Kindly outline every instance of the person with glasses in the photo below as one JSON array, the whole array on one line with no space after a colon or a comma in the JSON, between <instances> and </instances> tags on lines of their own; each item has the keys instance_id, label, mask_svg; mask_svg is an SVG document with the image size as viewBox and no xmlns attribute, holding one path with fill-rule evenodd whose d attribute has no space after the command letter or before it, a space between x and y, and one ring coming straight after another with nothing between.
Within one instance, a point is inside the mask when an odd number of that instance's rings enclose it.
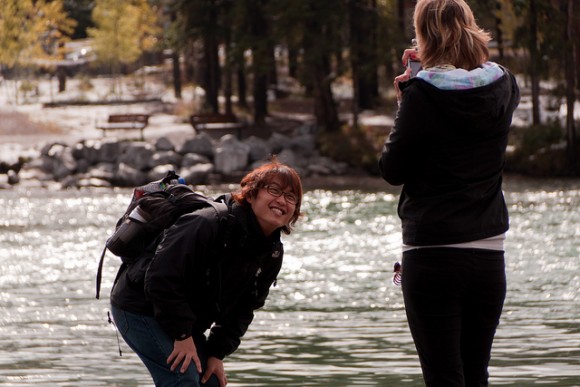
<instances>
[{"instance_id":1,"label":"person with glasses","mask_svg":"<svg viewBox=\"0 0 580 387\"><path fill-rule=\"evenodd\" d=\"M185 215L166 231L149 265L144 278L135 278L121 266L111 294L111 305L114 322L125 341L138 355L149 371L156 386L226 386L227 380L223 360L237 349L254 316L254 311L263 306L281 268L283 256L281 233L290 234L299 217L303 193L300 177L294 169L274 159L251 171L241 180L240 187L236 192L219 196L218 200L225 202L229 208L228 227L220 226L216 211L211 206Z\"/></svg>"},{"instance_id":2,"label":"person with glasses","mask_svg":"<svg viewBox=\"0 0 580 387\"><path fill-rule=\"evenodd\" d=\"M415 47L404 51L403 65L410 60L419 61L422 68L411 78L411 68L394 79L399 105L393 129L384 145L379 164L382 177L391 185L402 185L397 214L402 220L403 258L394 281L401 283L408 324L418 353L425 383L429 387L476 387L488 385L488 368L493 340L501 315L506 292L504 241L509 225L507 208L502 191L502 177L509 131L513 113L519 102L519 90L514 76L505 68L489 60L488 44L492 37L477 25L472 11L464 0L418 0L414 10Z\"/></svg>"}]
</instances>

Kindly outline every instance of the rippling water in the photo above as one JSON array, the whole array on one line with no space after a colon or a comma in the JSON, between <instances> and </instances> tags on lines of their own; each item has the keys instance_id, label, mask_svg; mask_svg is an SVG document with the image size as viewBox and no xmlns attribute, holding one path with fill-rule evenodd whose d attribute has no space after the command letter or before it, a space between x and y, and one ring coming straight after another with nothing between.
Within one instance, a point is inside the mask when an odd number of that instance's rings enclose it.
<instances>
[{"instance_id":1,"label":"rippling water","mask_svg":"<svg viewBox=\"0 0 580 387\"><path fill-rule=\"evenodd\" d=\"M285 238L286 260L266 307L257 316L239 350L225 362L231 386L422 386L420 367L406 323L400 289L391 284L392 266L400 254L399 220L396 215L397 191L376 192L319 190L306 192L303 221L294 234ZM10 386L151 386L149 375L138 359L122 341L123 356L119 356L115 331L107 322L108 301L94 299L96 263L111 227L127 204L130 190L45 191L0 191L0 384ZM510 179L506 181L505 188L512 221L507 243L508 296L494 346L490 371L492 385L531 386L580 386L580 181ZM107 295L118 265L116 256L107 254L102 291Z\"/></svg>"}]
</instances>

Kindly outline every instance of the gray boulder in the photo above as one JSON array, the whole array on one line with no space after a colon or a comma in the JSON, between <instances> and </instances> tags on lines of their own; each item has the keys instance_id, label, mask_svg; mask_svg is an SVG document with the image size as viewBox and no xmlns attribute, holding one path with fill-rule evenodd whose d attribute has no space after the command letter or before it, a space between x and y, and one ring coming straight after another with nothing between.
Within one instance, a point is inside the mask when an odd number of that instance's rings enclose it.
<instances>
[{"instance_id":1,"label":"gray boulder","mask_svg":"<svg viewBox=\"0 0 580 387\"><path fill-rule=\"evenodd\" d=\"M186 168L182 169L180 174L185 180L186 184L197 185L206 184L209 176L214 170L214 165L210 163L199 164L193 165Z\"/></svg>"},{"instance_id":2,"label":"gray boulder","mask_svg":"<svg viewBox=\"0 0 580 387\"><path fill-rule=\"evenodd\" d=\"M292 138L289 143L289 149L293 150L296 153L308 157L313 155L316 151L316 139L314 135L310 134L305 134Z\"/></svg>"},{"instance_id":3,"label":"gray boulder","mask_svg":"<svg viewBox=\"0 0 580 387\"><path fill-rule=\"evenodd\" d=\"M250 147L249 156L249 161L252 162L266 159L271 155L272 151L269 143L262 139L255 136L251 136L243 141L246 144Z\"/></svg>"},{"instance_id":4,"label":"gray boulder","mask_svg":"<svg viewBox=\"0 0 580 387\"><path fill-rule=\"evenodd\" d=\"M13 170L9 170L7 173L7 183L10 185L15 185L19 183L20 182L20 178L18 174L18 173Z\"/></svg>"},{"instance_id":5,"label":"gray boulder","mask_svg":"<svg viewBox=\"0 0 580 387\"><path fill-rule=\"evenodd\" d=\"M214 162L216 171L223 174L231 174L232 172L244 170L247 167L248 163L250 148L247 144L241 142L233 135L229 134L222 137L215 150Z\"/></svg>"},{"instance_id":6,"label":"gray boulder","mask_svg":"<svg viewBox=\"0 0 580 387\"><path fill-rule=\"evenodd\" d=\"M145 184L148 180L147 179L147 174L139 169L132 166L128 164L121 162L119 164L113 179L113 183L119 186L128 187L133 187Z\"/></svg>"},{"instance_id":7,"label":"gray boulder","mask_svg":"<svg viewBox=\"0 0 580 387\"><path fill-rule=\"evenodd\" d=\"M159 165L150 170L147 174L147 180L150 181L154 181L162 179L166 176L168 171L177 169L171 164L167 164L163 165Z\"/></svg>"},{"instance_id":8,"label":"gray boulder","mask_svg":"<svg viewBox=\"0 0 580 387\"><path fill-rule=\"evenodd\" d=\"M124 144L113 139L106 139L104 140L85 140L75 145L73 149L73 154L76 160L85 160L91 165L92 165L102 162L115 162L116 160L122 152Z\"/></svg>"},{"instance_id":9,"label":"gray boulder","mask_svg":"<svg viewBox=\"0 0 580 387\"><path fill-rule=\"evenodd\" d=\"M60 180L76 171L76 161L73 155L72 148L66 145L56 143L45 148L45 152L43 157L43 169L47 172L52 174L55 180Z\"/></svg>"},{"instance_id":10,"label":"gray boulder","mask_svg":"<svg viewBox=\"0 0 580 387\"><path fill-rule=\"evenodd\" d=\"M5 173L11 170L18 172L22 166L26 159L38 157L38 152L35 154L31 154L29 151L29 157L24 156L25 152L23 148L20 144L15 144L9 143L7 144L0 144L0 174Z\"/></svg>"},{"instance_id":11,"label":"gray boulder","mask_svg":"<svg viewBox=\"0 0 580 387\"><path fill-rule=\"evenodd\" d=\"M194 153L202 155L212 159L214 155L213 143L211 137L207 134L202 132L194 137L185 141L182 146L178 151L181 154L186 155L184 154Z\"/></svg>"},{"instance_id":12,"label":"gray boulder","mask_svg":"<svg viewBox=\"0 0 580 387\"><path fill-rule=\"evenodd\" d=\"M155 148L159 151L174 151L175 147L171 140L166 137L161 137L156 140L155 144Z\"/></svg>"},{"instance_id":13,"label":"gray boulder","mask_svg":"<svg viewBox=\"0 0 580 387\"><path fill-rule=\"evenodd\" d=\"M193 153L189 153L184 155L181 163L182 168L185 168L193 166L199 164L204 164L211 163L210 159L207 157L199 154Z\"/></svg>"},{"instance_id":14,"label":"gray boulder","mask_svg":"<svg viewBox=\"0 0 580 387\"><path fill-rule=\"evenodd\" d=\"M291 138L282 134L278 133L273 133L267 141L272 153L273 153L277 154L281 152L289 146Z\"/></svg>"},{"instance_id":15,"label":"gray boulder","mask_svg":"<svg viewBox=\"0 0 580 387\"><path fill-rule=\"evenodd\" d=\"M152 165L152 161L153 157L155 151L153 146L149 143L143 142L132 142L127 144L123 152L117 160L119 164L125 164L141 171L149 169Z\"/></svg>"},{"instance_id":16,"label":"gray boulder","mask_svg":"<svg viewBox=\"0 0 580 387\"><path fill-rule=\"evenodd\" d=\"M310 174L321 175L343 175L347 172L348 168L347 164L343 162L337 162L327 157L318 156L310 158L309 164L306 168Z\"/></svg>"},{"instance_id":17,"label":"gray boulder","mask_svg":"<svg viewBox=\"0 0 580 387\"><path fill-rule=\"evenodd\" d=\"M279 161L292 167L297 167L298 165L298 159L296 155L292 150L287 149L282 151L276 156Z\"/></svg>"},{"instance_id":18,"label":"gray boulder","mask_svg":"<svg viewBox=\"0 0 580 387\"><path fill-rule=\"evenodd\" d=\"M159 151L153 154L152 159L150 165L153 167L169 164L173 165L173 169L178 169L182 163L183 155L180 154L172 150L165 151Z\"/></svg>"},{"instance_id":19,"label":"gray boulder","mask_svg":"<svg viewBox=\"0 0 580 387\"><path fill-rule=\"evenodd\" d=\"M97 179L109 181L113 181L116 175L115 166L113 163L105 163L103 162L89 168L86 173L83 174L84 177L88 179L94 178Z\"/></svg>"}]
</instances>

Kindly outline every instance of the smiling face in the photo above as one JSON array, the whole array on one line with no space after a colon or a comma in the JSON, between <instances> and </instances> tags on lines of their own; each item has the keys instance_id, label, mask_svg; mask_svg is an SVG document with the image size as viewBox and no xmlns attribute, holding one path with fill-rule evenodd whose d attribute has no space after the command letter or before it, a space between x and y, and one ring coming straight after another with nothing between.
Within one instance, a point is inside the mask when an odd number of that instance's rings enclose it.
<instances>
[{"instance_id":1,"label":"smiling face","mask_svg":"<svg viewBox=\"0 0 580 387\"><path fill-rule=\"evenodd\" d=\"M274 188L269 190L265 187L258 189L255 197L248 197L247 200L251 205L253 211L264 234L268 236L277 229L281 228L289 223L294 214L296 207L296 203L290 203L286 198L288 193L292 193L291 187L283 187L278 179L276 179L268 185ZM279 196L276 196L270 192L283 191Z\"/></svg>"}]
</instances>

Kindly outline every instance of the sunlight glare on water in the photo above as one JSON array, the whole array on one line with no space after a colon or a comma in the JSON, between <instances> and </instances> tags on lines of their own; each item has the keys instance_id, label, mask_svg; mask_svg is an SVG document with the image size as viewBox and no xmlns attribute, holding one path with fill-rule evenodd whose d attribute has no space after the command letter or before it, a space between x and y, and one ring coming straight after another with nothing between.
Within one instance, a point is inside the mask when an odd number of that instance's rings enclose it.
<instances>
[{"instance_id":1,"label":"sunlight glare on water","mask_svg":"<svg viewBox=\"0 0 580 387\"><path fill-rule=\"evenodd\" d=\"M302 209L304 214L294 233L284 238L285 261L265 308L260 311L237 352L225 361L231 386L422 386L419 363L407 326L400 288L392 284L392 267L401 255L400 221L396 213L398 194L379 192L313 190L306 192ZM150 377L134 353L121 341L123 356L119 357L115 330L107 322L108 299L95 300L95 271L105 241L129 201L131 190L94 190L53 192L44 190L0 191L0 309L0 384L11 386L152 386ZM539 385L580 386L580 274L580 181L507 179L505 189L512 222L505 248L509 292L496 338L490 371L492 385L533 386ZM107 295L120 262L110 252L105 261L102 293Z\"/></svg>"}]
</instances>

